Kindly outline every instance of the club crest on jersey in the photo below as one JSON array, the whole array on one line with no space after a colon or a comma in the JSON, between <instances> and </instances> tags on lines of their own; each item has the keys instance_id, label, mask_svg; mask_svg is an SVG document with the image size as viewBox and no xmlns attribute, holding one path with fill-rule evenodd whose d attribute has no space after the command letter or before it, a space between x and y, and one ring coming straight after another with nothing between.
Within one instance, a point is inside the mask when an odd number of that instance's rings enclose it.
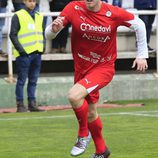
<instances>
[{"instance_id":1,"label":"club crest on jersey","mask_svg":"<svg viewBox=\"0 0 158 158\"><path fill-rule=\"evenodd\" d=\"M74 8L77 10L79 10L83 11L85 10L81 7L77 5L76 4Z\"/></svg>"},{"instance_id":2,"label":"club crest on jersey","mask_svg":"<svg viewBox=\"0 0 158 158\"><path fill-rule=\"evenodd\" d=\"M106 14L107 17L109 17L113 14L112 13L111 11L107 11Z\"/></svg>"}]
</instances>

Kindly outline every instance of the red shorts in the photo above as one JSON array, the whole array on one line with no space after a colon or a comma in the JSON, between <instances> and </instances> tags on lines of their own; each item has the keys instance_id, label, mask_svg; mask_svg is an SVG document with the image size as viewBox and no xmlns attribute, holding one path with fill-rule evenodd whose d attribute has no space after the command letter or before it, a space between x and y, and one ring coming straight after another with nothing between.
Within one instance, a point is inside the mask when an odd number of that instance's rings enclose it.
<instances>
[{"instance_id":1,"label":"red shorts","mask_svg":"<svg viewBox=\"0 0 158 158\"><path fill-rule=\"evenodd\" d=\"M107 65L109 64L102 66L98 68L98 67L92 69L92 70L85 74L80 73L76 72L75 75L75 83L78 83L85 87L87 90L89 95L86 98L87 102L90 103L94 103L98 102L99 98L99 89L103 88L104 87L109 83L110 83L113 77L115 72L114 65Z\"/></svg>"}]
</instances>

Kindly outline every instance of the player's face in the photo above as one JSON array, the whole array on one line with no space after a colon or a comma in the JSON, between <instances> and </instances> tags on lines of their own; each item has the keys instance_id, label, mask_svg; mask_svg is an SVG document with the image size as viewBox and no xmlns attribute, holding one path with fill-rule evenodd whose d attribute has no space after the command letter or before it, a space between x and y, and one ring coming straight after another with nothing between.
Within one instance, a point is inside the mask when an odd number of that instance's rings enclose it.
<instances>
[{"instance_id":1,"label":"player's face","mask_svg":"<svg viewBox=\"0 0 158 158\"><path fill-rule=\"evenodd\" d=\"M27 8L31 10L33 10L35 8L36 4L36 0L24 0L24 3Z\"/></svg>"},{"instance_id":2,"label":"player's face","mask_svg":"<svg viewBox=\"0 0 158 158\"><path fill-rule=\"evenodd\" d=\"M84 0L88 9L92 11L96 12L100 9L101 3L101 1L99 0Z\"/></svg>"}]
</instances>

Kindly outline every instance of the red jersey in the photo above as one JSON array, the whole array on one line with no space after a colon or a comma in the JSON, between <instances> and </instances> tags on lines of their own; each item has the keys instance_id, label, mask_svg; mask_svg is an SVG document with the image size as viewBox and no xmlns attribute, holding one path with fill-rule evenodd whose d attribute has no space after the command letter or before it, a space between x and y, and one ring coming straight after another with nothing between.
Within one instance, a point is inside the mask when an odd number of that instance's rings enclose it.
<instances>
[{"instance_id":1,"label":"red jersey","mask_svg":"<svg viewBox=\"0 0 158 158\"><path fill-rule=\"evenodd\" d=\"M131 24L127 22L134 19L134 15L122 9L103 2L102 1L101 9L97 12L92 12L88 10L84 1L76 2L78 1L73 1L68 4L61 13L60 16L64 16L65 17L64 26L71 22L72 28L71 40L72 54L73 54L75 71L85 74L86 73L94 67L103 66L108 63L112 65L115 61L117 56L116 49L116 39L117 27L121 25L125 26L130 27Z\"/></svg>"}]
</instances>

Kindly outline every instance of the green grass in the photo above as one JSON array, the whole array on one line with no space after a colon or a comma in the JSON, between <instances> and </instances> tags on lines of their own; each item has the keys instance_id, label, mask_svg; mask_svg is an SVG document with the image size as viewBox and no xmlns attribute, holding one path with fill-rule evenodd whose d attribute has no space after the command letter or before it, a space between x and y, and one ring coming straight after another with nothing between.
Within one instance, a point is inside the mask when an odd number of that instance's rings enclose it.
<instances>
[{"instance_id":1,"label":"green grass","mask_svg":"<svg viewBox=\"0 0 158 158\"><path fill-rule=\"evenodd\" d=\"M75 141L77 132L77 123L72 110L63 110L59 111L54 111L39 113L22 113L0 114L0 158L70 158L69 153ZM145 103L145 106L141 107L115 108L110 108L98 109L98 111L101 115L101 117L103 124L103 131L104 137L108 146L112 153L111 158L158 158L158 100L147 100L145 101L138 101L141 103ZM91 142L87 150L80 158L89 158L91 154L95 151L93 142ZM130 102L118 102L124 104Z\"/></svg>"}]
</instances>

